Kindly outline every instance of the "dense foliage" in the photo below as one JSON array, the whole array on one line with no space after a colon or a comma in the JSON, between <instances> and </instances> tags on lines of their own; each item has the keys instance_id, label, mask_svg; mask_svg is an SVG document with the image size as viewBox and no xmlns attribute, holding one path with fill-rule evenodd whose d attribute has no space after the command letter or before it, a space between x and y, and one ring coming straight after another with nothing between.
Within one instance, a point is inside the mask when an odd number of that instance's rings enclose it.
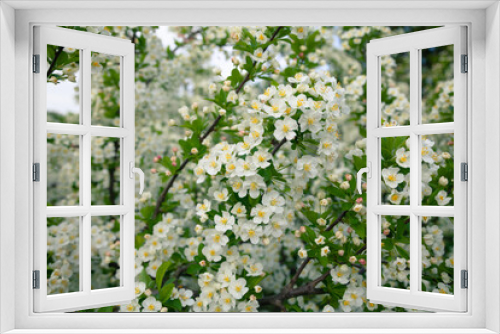
<instances>
[{"instance_id":1,"label":"dense foliage","mask_svg":"<svg viewBox=\"0 0 500 334\"><path fill-rule=\"evenodd\" d=\"M355 27L169 27L178 37L175 47L163 45L156 32L159 27L71 27L77 29L131 39L136 46L136 165L146 171L146 192L138 198L136 221L136 298L128 305L104 308L99 311L148 312L188 312L322 311L326 312L405 311L368 302L366 295L366 195L355 194L355 172L366 165L366 45L369 40L417 30L421 28ZM453 219L423 216L423 290L453 294ZM422 137L422 185L423 205L453 205L453 134ZM49 291L54 294L78 290L78 219L54 218L49 221ZM440 122L453 120L453 74L446 69L453 60L452 48L428 49L423 65L422 122ZM48 135L49 173L48 205L76 205L78 201L78 136ZM92 288L119 286L119 217L92 217ZM408 125L409 119L409 68L407 54L382 57L382 126ZM382 285L405 289L409 287L409 217L382 217L383 259ZM95 125L119 125L119 59L92 53L92 118ZM92 138L92 204L119 204L120 143L115 138ZM409 204L409 142L407 137L382 139L382 202L392 205ZM47 85L78 81L78 51L49 46L48 63L53 64ZM49 111L49 122L78 123L78 115ZM214 53L233 63L229 76L223 75L213 60Z\"/></svg>"}]
</instances>

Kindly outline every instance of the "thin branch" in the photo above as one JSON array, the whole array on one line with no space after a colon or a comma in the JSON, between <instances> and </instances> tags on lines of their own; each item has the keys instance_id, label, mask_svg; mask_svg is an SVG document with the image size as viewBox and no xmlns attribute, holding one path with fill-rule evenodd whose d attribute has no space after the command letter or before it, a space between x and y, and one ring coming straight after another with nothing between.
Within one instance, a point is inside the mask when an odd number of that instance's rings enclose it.
<instances>
[{"instance_id":1,"label":"thin branch","mask_svg":"<svg viewBox=\"0 0 500 334\"><path fill-rule=\"evenodd\" d=\"M202 32L203 31L201 28L200 30L196 30L191 32L184 40L184 43L188 42L189 41L194 38L197 34ZM179 44L178 44L175 48L170 51L173 53L174 53L182 46L186 44Z\"/></svg>"},{"instance_id":2,"label":"thin branch","mask_svg":"<svg viewBox=\"0 0 500 334\"><path fill-rule=\"evenodd\" d=\"M271 154L272 154L273 157L277 152L287 141L287 140L288 139L284 138L276 145L275 145L274 149L273 149Z\"/></svg>"},{"instance_id":3,"label":"thin branch","mask_svg":"<svg viewBox=\"0 0 500 334\"><path fill-rule=\"evenodd\" d=\"M161 210L161 206L165 199L167 194L180 173L186 166L191 159L191 157L187 157L182 163L175 173L170 179L166 186L163 190L158 200L157 199L155 210L153 215L153 219L156 219ZM214 121L203 135L199 139L201 144L211 133L215 131L216 127L222 118L220 114ZM240 92L246 82L248 82L250 78L251 71L250 70L245 78L236 90L237 95ZM275 39L282 27L280 25L273 34L270 40L271 42ZM256 63L254 60L253 66L255 67ZM271 43L263 50L265 51ZM173 49L176 50L177 48Z\"/></svg>"},{"instance_id":4,"label":"thin branch","mask_svg":"<svg viewBox=\"0 0 500 334\"><path fill-rule=\"evenodd\" d=\"M47 71L47 78L52 74L55 69L56 64L58 59L60 55L63 51L64 48L63 47L59 47L55 53L54 57L52 61L48 70Z\"/></svg>"}]
</instances>

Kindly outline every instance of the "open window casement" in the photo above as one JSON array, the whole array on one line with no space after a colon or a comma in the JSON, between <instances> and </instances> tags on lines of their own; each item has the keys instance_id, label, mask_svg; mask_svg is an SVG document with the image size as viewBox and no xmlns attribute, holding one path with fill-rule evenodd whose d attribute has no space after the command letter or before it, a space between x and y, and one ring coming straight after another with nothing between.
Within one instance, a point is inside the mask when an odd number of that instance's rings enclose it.
<instances>
[{"instance_id":1,"label":"open window casement","mask_svg":"<svg viewBox=\"0 0 500 334\"><path fill-rule=\"evenodd\" d=\"M139 172L134 166L135 157L134 140L134 93L134 44L127 40L62 28L40 26L34 28L34 60L33 64L34 92L34 182L34 263L34 312L61 311L71 311L124 303L134 299L134 219L135 191L134 172ZM119 277L111 277L112 284L103 287L95 284L99 279L94 272L92 254L99 251L93 246L101 241L93 228L96 221L107 223L99 225L106 229L120 230L119 240L104 240L113 243L113 254L103 254L103 258L118 266ZM100 117L96 110L104 110L92 100L94 90L110 99L118 99L119 110L106 110L106 117ZM94 170L93 161L111 153L113 157L113 172ZM58 122L57 113L51 112L54 107L61 104L75 116L72 124ZM110 196L105 202L94 197L93 186L108 183ZM114 66L111 75L103 75L98 71L104 66Z\"/></svg>"},{"instance_id":2,"label":"open window casement","mask_svg":"<svg viewBox=\"0 0 500 334\"><path fill-rule=\"evenodd\" d=\"M371 302L425 310L466 311L467 290L462 286L467 267L466 257L467 183L462 172L466 172L467 152L466 138L467 70L466 27L453 26L373 40L369 43L367 49L367 160L368 164L367 201L367 297ZM389 76L407 79L408 85L404 87L391 87ZM434 59L436 48L448 48L450 57L446 59ZM443 81L439 82L430 80L430 71L443 73ZM439 119L433 111L437 108L445 108L449 116ZM437 276L437 270L432 270L438 266L446 272L446 276ZM442 171L449 170L449 179L440 179ZM402 62L409 66L409 73L401 73L406 66L398 66ZM407 197L403 203L398 199L404 191ZM451 191L439 191L446 185L448 190L451 182L453 187ZM393 112L399 116L393 116L389 122L387 115ZM439 146L447 146L447 152L443 153ZM395 147L400 147L397 152L391 152Z\"/></svg>"}]
</instances>

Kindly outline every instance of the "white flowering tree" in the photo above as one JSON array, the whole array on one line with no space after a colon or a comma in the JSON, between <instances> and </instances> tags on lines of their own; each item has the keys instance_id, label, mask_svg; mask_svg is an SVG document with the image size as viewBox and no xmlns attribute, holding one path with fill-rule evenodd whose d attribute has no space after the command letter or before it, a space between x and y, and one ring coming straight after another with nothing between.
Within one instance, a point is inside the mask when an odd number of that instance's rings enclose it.
<instances>
[{"instance_id":1,"label":"white flowering tree","mask_svg":"<svg viewBox=\"0 0 500 334\"><path fill-rule=\"evenodd\" d=\"M365 195L355 194L355 172L366 165L366 78L365 46L368 40L416 30L421 28L356 27L171 27L169 32L178 34L175 46L164 47L155 27L71 27L77 29L132 39L136 47L136 165L149 170L146 177L146 192L139 198L136 219L136 298L128 305L103 308L98 311L149 312L192 312L321 311L327 312L400 311L406 310L373 304L366 299L366 252ZM424 218L423 237L424 290L453 294L453 221L447 218ZM453 205L453 136L439 135L422 139L422 190L424 205ZM49 223L49 292L58 293L78 290L78 221L53 219ZM423 119L428 122L448 120L453 117L453 81L446 69L453 52L446 48L430 51L424 73ZM68 136L48 137L50 161L49 205L70 205L78 202L78 182L74 181L78 142ZM119 225L116 217L97 217L92 223L92 285L96 288L116 286L119 275ZM406 289L409 285L409 226L407 217L383 217L383 285ZM409 204L409 149L408 138L383 138L382 145L383 200L392 205ZM408 64L401 55L384 57L382 94L384 126L405 125L409 118L408 87ZM117 60L93 54L92 113L102 124L113 125L119 118ZM96 203L117 204L119 194L119 142L94 137L92 199ZM79 55L72 50L55 47L48 54L50 86L75 79ZM229 75L223 75L211 59L215 51L233 64ZM51 121L78 122L77 115L48 113Z\"/></svg>"}]
</instances>

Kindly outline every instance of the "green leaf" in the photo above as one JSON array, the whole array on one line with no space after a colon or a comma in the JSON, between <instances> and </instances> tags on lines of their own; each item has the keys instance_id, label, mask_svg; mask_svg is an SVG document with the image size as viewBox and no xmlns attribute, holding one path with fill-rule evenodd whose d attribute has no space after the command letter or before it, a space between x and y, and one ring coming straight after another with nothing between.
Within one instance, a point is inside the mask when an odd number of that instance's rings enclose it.
<instances>
[{"instance_id":1,"label":"green leaf","mask_svg":"<svg viewBox=\"0 0 500 334\"><path fill-rule=\"evenodd\" d=\"M171 297L173 290L175 286L173 283L169 283L171 284L167 284L164 286L162 288L159 295L159 298L162 302L163 303L167 302L170 297Z\"/></svg>"},{"instance_id":2,"label":"green leaf","mask_svg":"<svg viewBox=\"0 0 500 334\"><path fill-rule=\"evenodd\" d=\"M162 265L157 269L156 278L156 282L158 291L161 291L162 287L163 277L164 279L165 274L172 264L170 261L169 261L162 263Z\"/></svg>"}]
</instances>

